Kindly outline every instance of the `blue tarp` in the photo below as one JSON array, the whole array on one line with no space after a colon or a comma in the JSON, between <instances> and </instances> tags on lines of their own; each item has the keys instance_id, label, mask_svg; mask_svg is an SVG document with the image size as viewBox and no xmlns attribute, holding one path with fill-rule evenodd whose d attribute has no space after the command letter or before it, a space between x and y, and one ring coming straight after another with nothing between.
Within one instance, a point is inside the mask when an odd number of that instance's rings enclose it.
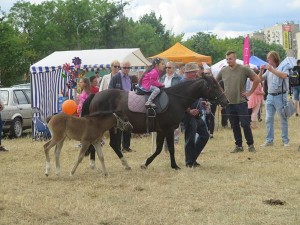
<instances>
[{"instance_id":1,"label":"blue tarp","mask_svg":"<svg viewBox=\"0 0 300 225\"><path fill-rule=\"evenodd\" d=\"M262 65L269 64L267 62L261 59L256 56L254 56L254 55L250 57L250 63L256 65L258 68Z\"/></svg>"}]
</instances>

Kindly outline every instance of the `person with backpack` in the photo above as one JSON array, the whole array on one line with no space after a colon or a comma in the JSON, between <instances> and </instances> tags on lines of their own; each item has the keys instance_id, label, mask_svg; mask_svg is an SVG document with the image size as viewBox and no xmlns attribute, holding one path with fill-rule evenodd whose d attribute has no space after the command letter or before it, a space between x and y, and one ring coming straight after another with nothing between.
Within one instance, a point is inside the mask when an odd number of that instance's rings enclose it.
<instances>
[{"instance_id":1,"label":"person with backpack","mask_svg":"<svg viewBox=\"0 0 300 225\"><path fill-rule=\"evenodd\" d=\"M289 89L288 77L289 69L289 64L280 64L280 57L277 51L270 51L267 55L267 60L268 64L260 66L259 79L267 81L268 89L267 93L267 98L265 102L266 114L266 129L267 133L265 143L262 144L261 147L270 147L274 145L274 129L275 121L274 119L276 111L278 114L280 123L281 131L281 135L282 143L284 147L289 147L289 141L290 141L288 133L288 118L284 116L281 111L284 105L286 105L287 99L287 93Z\"/></svg>"},{"instance_id":2,"label":"person with backpack","mask_svg":"<svg viewBox=\"0 0 300 225\"><path fill-rule=\"evenodd\" d=\"M296 116L299 116L299 111L300 109L299 104L300 86L300 59L298 59L297 62L297 66L294 67L290 76L290 84L293 89L293 93L294 101L296 109Z\"/></svg>"}]
</instances>

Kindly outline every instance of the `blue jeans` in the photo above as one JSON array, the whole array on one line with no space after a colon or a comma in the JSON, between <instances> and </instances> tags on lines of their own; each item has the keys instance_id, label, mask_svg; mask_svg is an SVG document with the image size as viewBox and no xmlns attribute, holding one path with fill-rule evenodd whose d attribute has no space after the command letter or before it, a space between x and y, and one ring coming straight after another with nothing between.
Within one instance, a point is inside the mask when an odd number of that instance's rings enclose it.
<instances>
[{"instance_id":1,"label":"blue jeans","mask_svg":"<svg viewBox=\"0 0 300 225\"><path fill-rule=\"evenodd\" d=\"M300 84L299 86L294 86L293 88L293 92L294 100L299 101L300 88Z\"/></svg>"},{"instance_id":2,"label":"blue jeans","mask_svg":"<svg viewBox=\"0 0 300 225\"><path fill-rule=\"evenodd\" d=\"M277 112L279 116L280 120L281 132L282 142L285 144L289 143L288 132L288 119L282 116L282 115L281 111L284 104L285 106L287 102L287 98L286 94L282 95L273 96L268 94L267 96L266 103L266 124L267 132L266 143L270 143L274 141L274 120L275 112Z\"/></svg>"},{"instance_id":3,"label":"blue jeans","mask_svg":"<svg viewBox=\"0 0 300 225\"><path fill-rule=\"evenodd\" d=\"M253 144L254 142L252 132L250 125L250 117L248 111L248 107L247 102L243 102L245 103L235 104L231 104L226 107L226 113L228 114L229 120L230 121L234 136L235 140L235 144L240 147L242 147L243 140L242 139L241 126L243 129L245 138L248 146Z\"/></svg>"}]
</instances>

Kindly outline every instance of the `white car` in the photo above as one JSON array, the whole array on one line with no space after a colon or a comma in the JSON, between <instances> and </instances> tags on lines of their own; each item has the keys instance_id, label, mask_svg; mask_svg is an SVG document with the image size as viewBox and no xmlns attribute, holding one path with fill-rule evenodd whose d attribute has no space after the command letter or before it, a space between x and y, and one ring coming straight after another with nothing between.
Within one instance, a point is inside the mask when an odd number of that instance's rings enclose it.
<instances>
[{"instance_id":1,"label":"white car","mask_svg":"<svg viewBox=\"0 0 300 225\"><path fill-rule=\"evenodd\" d=\"M1 100L4 105L4 109L1 113L3 124L3 133L9 133L11 137L21 137L23 133L23 130L31 128L32 124L32 120L31 97L31 91L30 86L26 85L18 85L7 88L0 88L0 96Z\"/></svg>"}]
</instances>

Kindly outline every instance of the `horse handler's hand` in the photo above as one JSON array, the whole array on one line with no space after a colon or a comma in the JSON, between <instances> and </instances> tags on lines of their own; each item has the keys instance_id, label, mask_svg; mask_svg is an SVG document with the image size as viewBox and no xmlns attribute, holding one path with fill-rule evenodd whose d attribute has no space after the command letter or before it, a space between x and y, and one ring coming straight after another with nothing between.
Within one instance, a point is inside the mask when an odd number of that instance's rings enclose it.
<instances>
[{"instance_id":1,"label":"horse handler's hand","mask_svg":"<svg viewBox=\"0 0 300 225\"><path fill-rule=\"evenodd\" d=\"M200 115L199 114L199 110L197 109L190 109L189 113L194 116Z\"/></svg>"}]
</instances>

